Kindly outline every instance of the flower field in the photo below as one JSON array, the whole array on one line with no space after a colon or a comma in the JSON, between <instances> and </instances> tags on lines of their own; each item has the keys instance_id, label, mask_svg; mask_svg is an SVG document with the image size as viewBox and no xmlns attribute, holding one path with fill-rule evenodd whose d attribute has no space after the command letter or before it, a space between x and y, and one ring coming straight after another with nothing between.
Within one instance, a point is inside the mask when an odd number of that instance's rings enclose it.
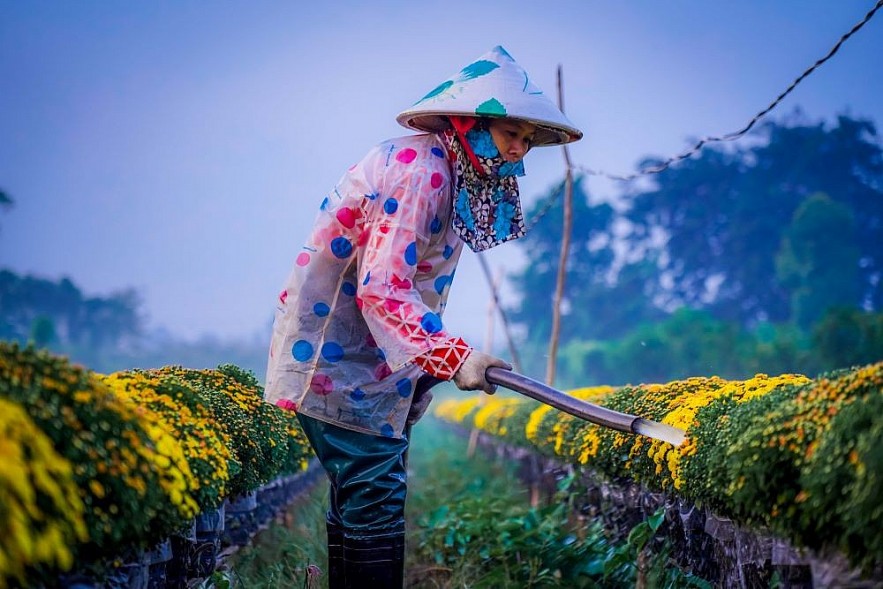
<instances>
[{"instance_id":1,"label":"flower field","mask_svg":"<svg viewBox=\"0 0 883 589\"><path fill-rule=\"evenodd\" d=\"M479 395L440 402L434 413L442 419L486 432L508 445L521 446L570 464L587 468L612 480L626 478L652 491L669 493L705 507L744 526L764 530L819 553L840 552L855 564L870 568L883 562L883 433L883 362L820 375L814 379L792 374L769 376L761 374L743 381L730 381L714 377L689 379L662 384L578 389L569 394L612 409L658 421L687 430L687 441L679 447L642 436L621 433L585 422L526 398L499 395L479 401Z\"/></svg>"},{"instance_id":2,"label":"flower field","mask_svg":"<svg viewBox=\"0 0 883 589\"><path fill-rule=\"evenodd\" d=\"M72 568L89 570L98 576L121 564L121 558L153 546L190 525L198 514L216 509L226 499L246 494L281 476L304 471L311 452L293 414L262 401L263 390L253 376L230 364L211 371L170 367L147 371L135 370L102 375L69 363L65 358L0 341L0 583L0 587L54 585L53 579Z\"/></svg>"}]
</instances>

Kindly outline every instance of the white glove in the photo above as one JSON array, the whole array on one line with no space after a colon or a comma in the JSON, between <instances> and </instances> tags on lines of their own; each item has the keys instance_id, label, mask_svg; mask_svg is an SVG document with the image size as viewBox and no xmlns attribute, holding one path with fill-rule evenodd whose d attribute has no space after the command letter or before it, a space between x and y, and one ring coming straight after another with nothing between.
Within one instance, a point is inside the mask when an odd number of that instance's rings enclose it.
<instances>
[{"instance_id":1,"label":"white glove","mask_svg":"<svg viewBox=\"0 0 883 589\"><path fill-rule=\"evenodd\" d=\"M462 390L482 390L488 394L494 394L497 387L487 381L485 374L488 367L498 367L511 370L512 366L503 360L476 350L472 350L454 376L453 380L456 386Z\"/></svg>"}]
</instances>

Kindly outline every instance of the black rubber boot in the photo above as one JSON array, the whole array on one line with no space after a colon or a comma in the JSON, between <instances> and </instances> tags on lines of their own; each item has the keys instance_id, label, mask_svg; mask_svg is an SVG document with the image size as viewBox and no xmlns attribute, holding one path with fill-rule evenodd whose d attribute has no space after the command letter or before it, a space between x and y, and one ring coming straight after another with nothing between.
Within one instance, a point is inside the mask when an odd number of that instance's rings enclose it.
<instances>
[{"instance_id":1,"label":"black rubber boot","mask_svg":"<svg viewBox=\"0 0 883 589\"><path fill-rule=\"evenodd\" d=\"M404 570L404 533L378 537L360 538L344 538L344 552L346 589L402 589Z\"/></svg>"},{"instance_id":2,"label":"black rubber boot","mask_svg":"<svg viewBox=\"0 0 883 589\"><path fill-rule=\"evenodd\" d=\"M343 544L343 531L341 527L335 524L330 521L326 521L328 563L327 567L328 589L342 589L346 588L345 579L344 549Z\"/></svg>"}]
</instances>

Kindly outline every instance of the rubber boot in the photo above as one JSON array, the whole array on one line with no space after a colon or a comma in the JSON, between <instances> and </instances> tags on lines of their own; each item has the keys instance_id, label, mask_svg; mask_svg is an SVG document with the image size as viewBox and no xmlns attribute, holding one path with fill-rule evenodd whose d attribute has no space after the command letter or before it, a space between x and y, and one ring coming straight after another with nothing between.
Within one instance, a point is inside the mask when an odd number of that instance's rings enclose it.
<instances>
[{"instance_id":1,"label":"rubber boot","mask_svg":"<svg viewBox=\"0 0 883 589\"><path fill-rule=\"evenodd\" d=\"M326 521L328 563L327 567L328 585L328 589L345 589L345 565L344 561L343 532L342 528L330 521Z\"/></svg>"},{"instance_id":2,"label":"rubber boot","mask_svg":"<svg viewBox=\"0 0 883 589\"><path fill-rule=\"evenodd\" d=\"M344 538L344 552L346 589L402 589L404 572L404 555L405 537L403 533L384 536L363 538Z\"/></svg>"}]
</instances>

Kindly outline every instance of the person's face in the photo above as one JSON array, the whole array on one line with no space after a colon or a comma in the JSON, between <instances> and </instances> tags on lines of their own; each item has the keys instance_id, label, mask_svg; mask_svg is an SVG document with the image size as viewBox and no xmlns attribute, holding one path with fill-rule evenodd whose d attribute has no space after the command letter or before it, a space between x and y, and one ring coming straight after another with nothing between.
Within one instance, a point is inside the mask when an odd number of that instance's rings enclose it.
<instances>
[{"instance_id":1,"label":"person's face","mask_svg":"<svg viewBox=\"0 0 883 589\"><path fill-rule=\"evenodd\" d=\"M492 119L488 127L495 144L501 155L508 162L515 163L521 160L530 148L536 128L536 126L528 122L511 119Z\"/></svg>"}]
</instances>

